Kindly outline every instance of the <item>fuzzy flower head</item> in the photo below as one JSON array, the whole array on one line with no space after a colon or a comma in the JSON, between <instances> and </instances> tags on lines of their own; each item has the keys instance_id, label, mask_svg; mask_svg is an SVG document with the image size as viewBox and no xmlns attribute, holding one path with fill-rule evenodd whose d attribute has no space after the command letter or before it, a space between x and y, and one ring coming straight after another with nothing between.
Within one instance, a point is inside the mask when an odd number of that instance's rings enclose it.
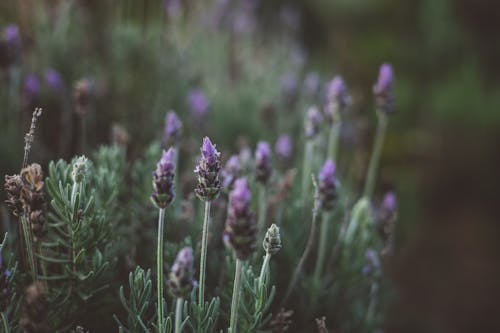
<instances>
[{"instance_id":1,"label":"fuzzy flower head","mask_svg":"<svg viewBox=\"0 0 500 333\"><path fill-rule=\"evenodd\" d=\"M394 75L392 65L385 63L381 65L377 82L376 83L373 88L373 90L375 97L375 102L378 110L388 113L392 113L394 110L394 94L393 89Z\"/></svg>"},{"instance_id":2,"label":"fuzzy flower head","mask_svg":"<svg viewBox=\"0 0 500 333\"><path fill-rule=\"evenodd\" d=\"M375 276L380 273L381 267L381 266L378 253L375 250L371 249L367 249L365 253L365 264L362 269L362 274L366 277L371 277Z\"/></svg>"},{"instance_id":3,"label":"fuzzy flower head","mask_svg":"<svg viewBox=\"0 0 500 333\"><path fill-rule=\"evenodd\" d=\"M195 170L195 172L198 176L198 185L195 191L196 195L203 201L211 201L218 197L221 187L221 183L219 179L219 174L221 169L220 154L212 143L208 137L204 137L201 149L201 157L198 165Z\"/></svg>"},{"instance_id":4,"label":"fuzzy flower head","mask_svg":"<svg viewBox=\"0 0 500 333\"><path fill-rule=\"evenodd\" d=\"M232 155L226 163L221 173L223 181L223 185L222 186L225 190L229 190L232 186L234 182L239 175L241 171L241 168L239 159L238 155Z\"/></svg>"},{"instance_id":5,"label":"fuzzy flower head","mask_svg":"<svg viewBox=\"0 0 500 333\"><path fill-rule=\"evenodd\" d=\"M44 76L45 82L48 87L54 92L59 92L63 89L64 85L63 80L59 72L52 68L45 71Z\"/></svg>"},{"instance_id":6,"label":"fuzzy flower head","mask_svg":"<svg viewBox=\"0 0 500 333\"><path fill-rule=\"evenodd\" d=\"M310 72L305 76L303 87L305 95L310 98L313 98L317 96L319 91L321 82L319 74L315 72Z\"/></svg>"},{"instance_id":7,"label":"fuzzy flower head","mask_svg":"<svg viewBox=\"0 0 500 333\"><path fill-rule=\"evenodd\" d=\"M205 95L202 91L198 89L194 89L189 92L187 100L190 111L193 118L199 121L205 120L207 116L209 111L210 105L209 101Z\"/></svg>"},{"instance_id":8,"label":"fuzzy flower head","mask_svg":"<svg viewBox=\"0 0 500 333\"><path fill-rule=\"evenodd\" d=\"M40 83L36 75L34 74L29 74L26 78L23 85L23 92L25 97L29 99L31 99L35 98L39 95L40 89Z\"/></svg>"},{"instance_id":9,"label":"fuzzy flower head","mask_svg":"<svg viewBox=\"0 0 500 333\"><path fill-rule=\"evenodd\" d=\"M296 74L292 73L287 73L282 76L281 81L281 94L284 102L288 107L292 107L298 99L299 83L298 79Z\"/></svg>"},{"instance_id":10,"label":"fuzzy flower head","mask_svg":"<svg viewBox=\"0 0 500 333\"><path fill-rule=\"evenodd\" d=\"M164 135L165 141L170 144L174 144L178 142L182 133L182 123L175 112L171 111L169 111L166 116L165 120Z\"/></svg>"},{"instance_id":11,"label":"fuzzy flower head","mask_svg":"<svg viewBox=\"0 0 500 333\"><path fill-rule=\"evenodd\" d=\"M170 147L167 151L163 151L161 159L157 164L157 169L153 173L153 191L151 198L154 204L159 208L164 209L174 200L175 196L174 187L175 165L175 156L176 152L174 148Z\"/></svg>"},{"instance_id":12,"label":"fuzzy flower head","mask_svg":"<svg viewBox=\"0 0 500 333\"><path fill-rule=\"evenodd\" d=\"M263 247L266 253L268 253L272 255L276 254L280 250L282 246L279 228L276 224L272 224L267 231L265 235L263 243Z\"/></svg>"},{"instance_id":13,"label":"fuzzy flower head","mask_svg":"<svg viewBox=\"0 0 500 333\"><path fill-rule=\"evenodd\" d=\"M169 276L168 285L172 294L178 298L184 298L188 297L191 291L196 285L194 278L193 280L194 270L193 266L194 260L193 255L193 251L191 247L185 247L180 250L172 267Z\"/></svg>"},{"instance_id":14,"label":"fuzzy flower head","mask_svg":"<svg viewBox=\"0 0 500 333\"><path fill-rule=\"evenodd\" d=\"M83 155L76 158L73 163L72 175L72 179L74 183L81 183L89 173L90 165L90 161Z\"/></svg>"},{"instance_id":15,"label":"fuzzy flower head","mask_svg":"<svg viewBox=\"0 0 500 333\"><path fill-rule=\"evenodd\" d=\"M378 230L381 237L384 241L388 241L392 236L395 223L397 219L397 199L395 193L389 190L384 196L380 207L378 213Z\"/></svg>"},{"instance_id":16,"label":"fuzzy flower head","mask_svg":"<svg viewBox=\"0 0 500 333\"><path fill-rule=\"evenodd\" d=\"M276 152L276 156L283 162L289 162L292 157L293 148L292 139L288 134L282 134L278 139L275 146L274 147L274 151Z\"/></svg>"},{"instance_id":17,"label":"fuzzy flower head","mask_svg":"<svg viewBox=\"0 0 500 333\"><path fill-rule=\"evenodd\" d=\"M32 232L34 236L34 240L37 241L44 236L45 232L44 228L45 218L45 208L46 202L43 189L44 185L42 168L39 164L34 163L22 169L21 172L20 177L22 181L22 186L20 196L24 212Z\"/></svg>"},{"instance_id":18,"label":"fuzzy flower head","mask_svg":"<svg viewBox=\"0 0 500 333\"><path fill-rule=\"evenodd\" d=\"M251 193L246 178L240 178L235 181L232 191L229 196L229 203L225 230L223 235L225 243L233 249L237 258L241 260L247 260L255 250L256 246L256 236L257 228L254 213L250 210Z\"/></svg>"},{"instance_id":19,"label":"fuzzy flower head","mask_svg":"<svg viewBox=\"0 0 500 333\"><path fill-rule=\"evenodd\" d=\"M20 48L21 46L21 37L18 26L11 24L12 25L7 25L3 30L2 35L2 39L6 44L8 48L12 50L16 50Z\"/></svg>"},{"instance_id":20,"label":"fuzzy flower head","mask_svg":"<svg viewBox=\"0 0 500 333\"><path fill-rule=\"evenodd\" d=\"M337 202L338 194L337 192L336 167L332 160L328 159L324 164L319 173L319 182L318 186L319 198L322 210L330 210L334 207Z\"/></svg>"},{"instance_id":21,"label":"fuzzy flower head","mask_svg":"<svg viewBox=\"0 0 500 333\"><path fill-rule=\"evenodd\" d=\"M304 133L306 138L309 139L313 139L319 134L320 128L321 127L322 117L321 113L317 107L314 106L309 108L307 112L306 117L304 124Z\"/></svg>"},{"instance_id":22,"label":"fuzzy flower head","mask_svg":"<svg viewBox=\"0 0 500 333\"><path fill-rule=\"evenodd\" d=\"M258 142L255 153L255 176L257 181L263 184L267 183L270 177L272 172L271 155L271 150L268 142L262 141Z\"/></svg>"},{"instance_id":23,"label":"fuzzy flower head","mask_svg":"<svg viewBox=\"0 0 500 333\"><path fill-rule=\"evenodd\" d=\"M327 121L331 122L335 121L338 112L343 112L351 103L351 98L349 94L346 86L341 76L337 76L328 84L326 94L327 105L325 109L325 116Z\"/></svg>"}]
</instances>

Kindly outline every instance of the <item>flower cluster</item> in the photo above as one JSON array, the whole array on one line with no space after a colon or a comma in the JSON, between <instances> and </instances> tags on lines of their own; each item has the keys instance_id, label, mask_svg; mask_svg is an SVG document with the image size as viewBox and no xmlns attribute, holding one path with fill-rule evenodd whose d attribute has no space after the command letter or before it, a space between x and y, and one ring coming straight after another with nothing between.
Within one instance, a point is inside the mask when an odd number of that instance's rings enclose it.
<instances>
[{"instance_id":1,"label":"flower cluster","mask_svg":"<svg viewBox=\"0 0 500 333\"><path fill-rule=\"evenodd\" d=\"M304 134L307 139L314 139L318 134L320 130L322 120L322 116L321 113L317 107L314 106L309 108L307 112L306 117L304 124Z\"/></svg>"},{"instance_id":2,"label":"flower cluster","mask_svg":"<svg viewBox=\"0 0 500 333\"><path fill-rule=\"evenodd\" d=\"M172 267L169 276L168 285L172 294L178 298L186 298L194 287L195 287L196 283L193 278L194 272L193 265L194 261L192 248L186 247L180 250Z\"/></svg>"},{"instance_id":3,"label":"flower cluster","mask_svg":"<svg viewBox=\"0 0 500 333\"><path fill-rule=\"evenodd\" d=\"M280 250L282 246L281 242L281 238L279 230L279 228L276 224L272 224L270 228L267 231L264 238L263 243L263 247L266 253L268 253L272 255L276 254Z\"/></svg>"},{"instance_id":4,"label":"flower cluster","mask_svg":"<svg viewBox=\"0 0 500 333\"><path fill-rule=\"evenodd\" d=\"M393 88L394 76L392 66L389 64L383 64L380 68L378 79L376 83L373 88L373 92L375 96L375 102L378 110L382 111L386 113L392 113L394 110L394 95Z\"/></svg>"},{"instance_id":5,"label":"flower cluster","mask_svg":"<svg viewBox=\"0 0 500 333\"><path fill-rule=\"evenodd\" d=\"M173 200L175 196L174 189L174 179L175 167L174 160L176 152L174 148L169 148L169 151L164 151L160 160L157 165L157 169L153 173L153 191L151 198L155 205L159 208L164 208L168 206Z\"/></svg>"},{"instance_id":6,"label":"flower cluster","mask_svg":"<svg viewBox=\"0 0 500 333\"><path fill-rule=\"evenodd\" d=\"M270 177L272 172L271 155L271 150L269 144L266 142L262 141L257 144L257 147L255 153L255 175L256 181L266 185Z\"/></svg>"},{"instance_id":7,"label":"flower cluster","mask_svg":"<svg viewBox=\"0 0 500 333\"><path fill-rule=\"evenodd\" d=\"M44 235L45 211L45 206L46 202L43 190L44 184L43 179L43 175L41 167L39 164L34 163L22 169L20 177L22 181L21 198L26 216L36 240L42 238Z\"/></svg>"},{"instance_id":8,"label":"flower cluster","mask_svg":"<svg viewBox=\"0 0 500 333\"><path fill-rule=\"evenodd\" d=\"M251 193L246 178L240 178L235 181L233 189L230 194L225 231L223 236L225 241L234 251L237 258L241 260L246 260L256 250L256 236L257 228L254 214L250 208Z\"/></svg>"},{"instance_id":9,"label":"flower cluster","mask_svg":"<svg viewBox=\"0 0 500 333\"><path fill-rule=\"evenodd\" d=\"M337 181L335 176L336 168L335 163L331 160L327 160L320 171L319 176L319 181L318 188L320 204L323 210L330 210L336 206L338 196L337 189Z\"/></svg>"},{"instance_id":10,"label":"flower cluster","mask_svg":"<svg viewBox=\"0 0 500 333\"><path fill-rule=\"evenodd\" d=\"M177 144L180 139L182 132L182 124L176 113L172 111L167 113L165 120L164 133L165 142L169 145Z\"/></svg>"},{"instance_id":11,"label":"flower cluster","mask_svg":"<svg viewBox=\"0 0 500 333\"><path fill-rule=\"evenodd\" d=\"M212 201L219 195L221 188L221 183L219 179L219 174L221 169L220 154L207 136L203 140L201 151L201 157L195 171L198 177L198 184L195 193L202 201Z\"/></svg>"}]
</instances>

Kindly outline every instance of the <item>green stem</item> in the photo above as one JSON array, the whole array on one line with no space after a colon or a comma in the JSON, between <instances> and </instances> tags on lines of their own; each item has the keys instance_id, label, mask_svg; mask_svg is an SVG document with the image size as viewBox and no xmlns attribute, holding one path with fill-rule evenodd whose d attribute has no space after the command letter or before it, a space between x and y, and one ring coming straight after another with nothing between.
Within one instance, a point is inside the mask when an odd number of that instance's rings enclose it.
<instances>
[{"instance_id":1,"label":"green stem","mask_svg":"<svg viewBox=\"0 0 500 333\"><path fill-rule=\"evenodd\" d=\"M25 242L28 261L33 281L37 281L37 273L34 259L33 255L32 242L29 227L25 216L24 214L21 218L21 220L22 228Z\"/></svg>"},{"instance_id":2,"label":"green stem","mask_svg":"<svg viewBox=\"0 0 500 333\"><path fill-rule=\"evenodd\" d=\"M264 184L259 184L259 206L258 225L258 229L260 234L264 229L265 231L266 224L267 202L266 200L267 194L266 188Z\"/></svg>"},{"instance_id":3,"label":"green stem","mask_svg":"<svg viewBox=\"0 0 500 333\"><path fill-rule=\"evenodd\" d=\"M284 298L283 299L282 304L284 304L291 294L300 275L304 264L311 250L313 245L316 232L317 218L318 214L318 210L314 209L309 237L307 242L306 247L296 267L291 280Z\"/></svg>"},{"instance_id":4,"label":"green stem","mask_svg":"<svg viewBox=\"0 0 500 333\"><path fill-rule=\"evenodd\" d=\"M328 142L327 159L330 159L336 163L337 163L338 147L339 137L340 135L341 123L342 122L338 121L332 124L330 129Z\"/></svg>"},{"instance_id":5,"label":"green stem","mask_svg":"<svg viewBox=\"0 0 500 333\"><path fill-rule=\"evenodd\" d=\"M326 249L326 245L328 237L328 226L329 228L328 222L330 216L326 215L324 219L321 221L320 232L320 240L318 246L318 253L314 273L314 281L319 281L323 271L323 267L325 259Z\"/></svg>"},{"instance_id":6,"label":"green stem","mask_svg":"<svg viewBox=\"0 0 500 333\"><path fill-rule=\"evenodd\" d=\"M199 306L201 310L204 306L204 300L205 278L206 261L208 240L208 235L210 216L210 211L211 201L205 201L205 213L203 227L202 235L201 254L200 264L199 293Z\"/></svg>"},{"instance_id":7,"label":"green stem","mask_svg":"<svg viewBox=\"0 0 500 333\"><path fill-rule=\"evenodd\" d=\"M3 325L4 330L2 330L6 333L9 333L10 331L8 325L8 321L4 313L2 312L0 313Z\"/></svg>"},{"instance_id":8,"label":"green stem","mask_svg":"<svg viewBox=\"0 0 500 333\"><path fill-rule=\"evenodd\" d=\"M311 175L312 161L314 150L314 142L311 140L307 140L305 148L303 165L302 184L302 199L303 207L305 206L308 199L310 195L310 190Z\"/></svg>"},{"instance_id":9,"label":"green stem","mask_svg":"<svg viewBox=\"0 0 500 333\"><path fill-rule=\"evenodd\" d=\"M271 258L271 254L270 253L266 253L262 266L259 278L259 290L264 285L264 281L266 274L268 270L269 264Z\"/></svg>"},{"instance_id":10,"label":"green stem","mask_svg":"<svg viewBox=\"0 0 500 333\"><path fill-rule=\"evenodd\" d=\"M175 333L180 333L181 331L182 314L183 304L183 298L178 298L176 302L175 324Z\"/></svg>"},{"instance_id":11,"label":"green stem","mask_svg":"<svg viewBox=\"0 0 500 333\"><path fill-rule=\"evenodd\" d=\"M158 322L158 327L159 333L163 333L164 329L163 325L164 321L163 316L164 316L163 305L163 236L165 209L160 207L159 211L158 228L157 251L157 300Z\"/></svg>"},{"instance_id":12,"label":"green stem","mask_svg":"<svg viewBox=\"0 0 500 333\"><path fill-rule=\"evenodd\" d=\"M239 259L237 259L236 262L235 278L234 280L232 300L231 309L230 322L229 333L237 333L237 325L238 313L240 293L241 277L242 265L242 261Z\"/></svg>"},{"instance_id":13,"label":"green stem","mask_svg":"<svg viewBox=\"0 0 500 333\"><path fill-rule=\"evenodd\" d=\"M377 114L378 118L378 122L376 134L373 151L371 157L367 174L365 186L364 191L364 197L371 198L374 190L376 174L381 153L383 145L388 120L387 115L382 111L378 111Z\"/></svg>"}]
</instances>

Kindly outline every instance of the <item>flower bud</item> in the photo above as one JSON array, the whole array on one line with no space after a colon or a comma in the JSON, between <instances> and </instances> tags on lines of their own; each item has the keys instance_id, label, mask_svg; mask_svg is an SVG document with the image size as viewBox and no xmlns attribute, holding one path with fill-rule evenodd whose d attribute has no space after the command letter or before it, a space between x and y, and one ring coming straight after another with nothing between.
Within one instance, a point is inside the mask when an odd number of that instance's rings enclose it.
<instances>
[{"instance_id":1,"label":"flower bud","mask_svg":"<svg viewBox=\"0 0 500 333\"><path fill-rule=\"evenodd\" d=\"M271 150L267 142L262 141L257 144L257 147L255 153L255 173L256 181L263 184L267 183L270 177L272 172L271 155Z\"/></svg>"},{"instance_id":2,"label":"flower bud","mask_svg":"<svg viewBox=\"0 0 500 333\"><path fill-rule=\"evenodd\" d=\"M167 207L175 198L174 185L175 166L174 159L176 152L174 148L169 148L168 151L163 151L161 159L157 164L157 169L153 173L153 192L151 196L152 201L157 207L162 209Z\"/></svg>"},{"instance_id":3,"label":"flower bud","mask_svg":"<svg viewBox=\"0 0 500 333\"><path fill-rule=\"evenodd\" d=\"M168 285L172 294L178 298L184 298L188 297L191 291L196 284L196 283L193 279L194 272L193 263L194 261L193 256L193 252L191 247L186 247L180 250L172 267L169 276Z\"/></svg>"},{"instance_id":4,"label":"flower bud","mask_svg":"<svg viewBox=\"0 0 500 333\"><path fill-rule=\"evenodd\" d=\"M273 255L277 253L281 248L282 247L280 234L279 229L279 228L276 224L272 224L267 231L265 235L263 243L263 247L266 253Z\"/></svg>"},{"instance_id":5,"label":"flower bud","mask_svg":"<svg viewBox=\"0 0 500 333\"><path fill-rule=\"evenodd\" d=\"M195 170L195 172L198 176L198 185L194 193L203 201L212 201L219 195L221 187L221 183L219 179L219 174L221 169L220 154L207 136L203 140L203 144L201 150L201 157L198 165Z\"/></svg>"},{"instance_id":6,"label":"flower bud","mask_svg":"<svg viewBox=\"0 0 500 333\"><path fill-rule=\"evenodd\" d=\"M376 83L373 88L373 90L375 97L375 101L377 109L386 113L392 113L394 110L394 99L393 84L394 78L393 69L390 64L384 63L386 64L381 65L377 82Z\"/></svg>"}]
</instances>

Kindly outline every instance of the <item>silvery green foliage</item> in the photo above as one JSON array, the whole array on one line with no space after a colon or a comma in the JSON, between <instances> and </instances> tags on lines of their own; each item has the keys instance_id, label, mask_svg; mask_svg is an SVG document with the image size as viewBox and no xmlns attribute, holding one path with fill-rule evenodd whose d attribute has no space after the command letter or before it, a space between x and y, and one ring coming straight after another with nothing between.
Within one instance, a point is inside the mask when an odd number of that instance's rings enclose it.
<instances>
[{"instance_id":1,"label":"silvery green foliage","mask_svg":"<svg viewBox=\"0 0 500 333\"><path fill-rule=\"evenodd\" d=\"M128 298L125 294L124 287L120 287L119 295L122 306L124 307L127 315L125 322L120 321L116 315L114 317L118 325L119 331L125 333L148 333L154 331L151 324L154 320L154 298L152 298L152 291L151 270L144 271L141 267L136 267L135 271L129 274L129 288L130 290ZM172 328L172 321L170 315L166 319L166 333L171 332Z\"/></svg>"},{"instance_id":2,"label":"silvery green foliage","mask_svg":"<svg viewBox=\"0 0 500 333\"><path fill-rule=\"evenodd\" d=\"M186 302L184 308L184 313L183 317L187 318L189 315L189 320L185 323L185 327L189 332L212 333L217 333L219 331L216 325L218 320L220 308L220 301L219 297L212 298L209 302L205 302L205 304L201 309L199 306L196 297L196 289L191 292L191 298L190 302ZM200 322L197 318L201 318Z\"/></svg>"},{"instance_id":3,"label":"silvery green foliage","mask_svg":"<svg viewBox=\"0 0 500 333\"><path fill-rule=\"evenodd\" d=\"M88 167L84 176L78 178L78 182L74 182L74 170L80 170L81 158L74 159L70 164L62 160L49 164L49 177L45 179L51 207L47 226L48 234L46 239L41 245L41 252L38 256L42 263L42 273L41 280L46 280L50 289L49 299L52 311L49 315L53 330L63 331L74 326L87 315L86 311L98 311L100 297L113 280L114 273L113 266L116 260L116 250L113 246L116 235L113 231L113 203L118 184L122 182L116 170L120 170L120 160L115 158L115 152L111 149L100 152L95 167ZM115 168L110 168L113 159Z\"/></svg>"},{"instance_id":4,"label":"silvery green foliage","mask_svg":"<svg viewBox=\"0 0 500 333\"><path fill-rule=\"evenodd\" d=\"M259 285L259 277L253 271L252 266L247 265L243 268L242 277L242 293L239 312L239 319L238 328L245 332L251 333L266 332L265 328L272 316L270 310L276 291L275 286L269 287L269 270L267 270L262 286Z\"/></svg>"}]
</instances>

